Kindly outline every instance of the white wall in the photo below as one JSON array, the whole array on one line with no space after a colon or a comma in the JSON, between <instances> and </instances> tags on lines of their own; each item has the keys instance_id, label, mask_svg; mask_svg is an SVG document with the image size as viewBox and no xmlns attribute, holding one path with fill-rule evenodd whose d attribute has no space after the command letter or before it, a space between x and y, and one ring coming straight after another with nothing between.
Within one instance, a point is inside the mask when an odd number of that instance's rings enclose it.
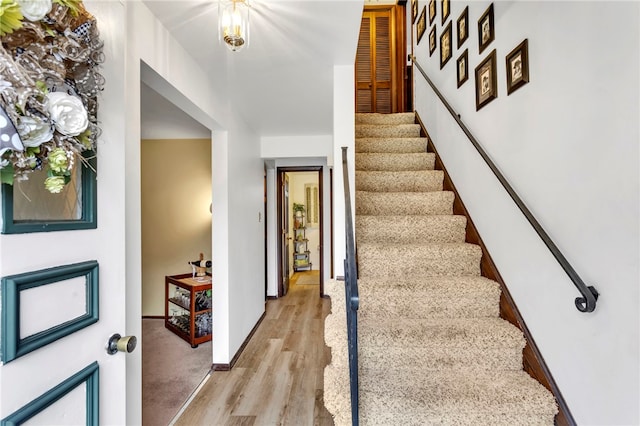
<instances>
[{"instance_id":1,"label":"white wall","mask_svg":"<svg viewBox=\"0 0 640 426\"><path fill-rule=\"evenodd\" d=\"M639 414L639 258L639 175L638 171L639 57L640 3L634 2L494 2L496 39L479 57L476 21L491 2L473 2L451 2L451 18L454 23L464 7L469 4L470 37L460 50L454 48L452 60L440 71L438 54L428 57L428 31L415 51L416 57L585 282L596 287L601 294L596 311L587 315L576 310L572 301L579 293L465 138L416 70L415 105L447 168L523 316L577 423L587 425L639 424ZM498 98L476 113L474 91L474 67L493 50L497 49ZM529 41L530 83L506 96L505 56L526 37ZM469 51L470 78L460 89L456 88L456 59L467 47ZM437 17L438 36L442 28Z\"/></svg>"},{"instance_id":2,"label":"white wall","mask_svg":"<svg viewBox=\"0 0 640 426\"><path fill-rule=\"evenodd\" d=\"M263 229L258 217L264 217L262 198L263 186L263 164L259 159L260 139L235 118L235 107L227 96L226 73L227 52L219 58L220 66L212 73L205 73L154 17L144 4L137 2L127 2L127 67L126 76L127 96L124 113L127 118L126 140L127 222L127 287L128 309L127 326L130 333L140 333L140 246L140 83L141 77L146 84L212 131L212 190L213 212L212 238L214 334L213 349L213 362L225 364L229 362L264 311L264 245L254 243L263 239ZM130 378L127 391L132 400L140 400L139 357L130 357L127 364ZM127 418L127 424L140 424L140 413L131 411Z\"/></svg>"},{"instance_id":3,"label":"white wall","mask_svg":"<svg viewBox=\"0 0 640 426\"><path fill-rule=\"evenodd\" d=\"M332 153L333 139L332 135L299 135L297 136L270 136L261 138L261 156L264 158L272 158L323 157L327 157L327 164L332 165Z\"/></svg>"},{"instance_id":4,"label":"white wall","mask_svg":"<svg viewBox=\"0 0 640 426\"><path fill-rule=\"evenodd\" d=\"M355 98L354 75L354 65L334 66L334 145L333 149L335 162L333 178L334 186L334 197L333 201L334 215L334 260L335 276L344 275L344 261L346 253L345 207L342 165L342 147L347 147L349 180L350 185L351 207L354 218L355 216Z\"/></svg>"}]
</instances>

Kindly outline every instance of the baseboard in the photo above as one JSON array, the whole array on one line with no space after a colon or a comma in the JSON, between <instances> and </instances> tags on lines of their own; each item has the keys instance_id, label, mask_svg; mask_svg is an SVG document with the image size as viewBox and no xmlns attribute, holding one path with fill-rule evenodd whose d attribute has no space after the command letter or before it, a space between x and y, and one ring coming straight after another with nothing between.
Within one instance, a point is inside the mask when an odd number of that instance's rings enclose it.
<instances>
[{"instance_id":1,"label":"baseboard","mask_svg":"<svg viewBox=\"0 0 640 426\"><path fill-rule=\"evenodd\" d=\"M267 296L267 300L277 300L278 298L278 296Z\"/></svg>"},{"instance_id":2,"label":"baseboard","mask_svg":"<svg viewBox=\"0 0 640 426\"><path fill-rule=\"evenodd\" d=\"M559 426L576 425L575 421L537 346L509 292L498 270L481 238L444 165L436 149L434 144L417 112L415 112L416 120L421 127L421 136L428 138L427 151L436 154L436 170L442 170L444 174L444 189L453 192L455 196L453 211L455 215L462 215L467 218L466 241L480 246L482 250L481 275L499 283L502 291L500 299L500 317L510 322L522 331L527 343L523 351L523 369L530 375L548 389L555 397L559 407L559 411L554 423Z\"/></svg>"},{"instance_id":3,"label":"baseboard","mask_svg":"<svg viewBox=\"0 0 640 426\"><path fill-rule=\"evenodd\" d=\"M163 316L142 316L142 319L165 319L165 317Z\"/></svg>"},{"instance_id":4,"label":"baseboard","mask_svg":"<svg viewBox=\"0 0 640 426\"><path fill-rule=\"evenodd\" d=\"M250 340L253 336L266 315L266 310L261 316L238 350L234 356L228 364L212 364L211 371L230 371L233 367L237 361Z\"/></svg>"}]
</instances>

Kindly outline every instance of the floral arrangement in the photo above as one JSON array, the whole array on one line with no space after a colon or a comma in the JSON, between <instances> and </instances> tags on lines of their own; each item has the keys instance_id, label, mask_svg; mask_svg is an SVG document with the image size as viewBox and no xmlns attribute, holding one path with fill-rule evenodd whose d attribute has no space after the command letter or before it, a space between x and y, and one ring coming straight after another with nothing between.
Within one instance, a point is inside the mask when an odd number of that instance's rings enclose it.
<instances>
[{"instance_id":1,"label":"floral arrangement","mask_svg":"<svg viewBox=\"0 0 640 426\"><path fill-rule=\"evenodd\" d=\"M95 150L100 130L97 119L97 96L105 82L98 69L103 60L103 44L100 39L95 18L84 9L81 0L0 0L0 182L11 184L15 181L28 180L30 172L43 169L48 173L44 185L52 193L59 193L70 180L74 166L79 162L91 167L82 152Z\"/></svg>"}]
</instances>

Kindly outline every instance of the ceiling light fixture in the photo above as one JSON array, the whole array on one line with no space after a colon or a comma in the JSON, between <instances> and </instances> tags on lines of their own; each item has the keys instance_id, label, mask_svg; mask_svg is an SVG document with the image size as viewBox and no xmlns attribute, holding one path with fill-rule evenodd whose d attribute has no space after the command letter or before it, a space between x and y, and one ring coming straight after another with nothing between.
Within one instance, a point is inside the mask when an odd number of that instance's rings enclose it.
<instances>
[{"instance_id":1,"label":"ceiling light fixture","mask_svg":"<svg viewBox=\"0 0 640 426\"><path fill-rule=\"evenodd\" d=\"M219 0L218 4L219 32L219 40L223 40L228 48L232 51L238 51L249 44L249 13L250 7L249 0Z\"/></svg>"}]
</instances>

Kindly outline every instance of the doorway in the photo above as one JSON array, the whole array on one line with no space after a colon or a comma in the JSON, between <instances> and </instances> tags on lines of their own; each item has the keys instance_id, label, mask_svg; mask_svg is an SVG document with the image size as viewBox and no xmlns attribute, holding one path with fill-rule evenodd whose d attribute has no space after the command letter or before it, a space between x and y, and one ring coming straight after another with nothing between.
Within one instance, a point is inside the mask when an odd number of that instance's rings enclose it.
<instances>
[{"instance_id":1,"label":"doorway","mask_svg":"<svg viewBox=\"0 0 640 426\"><path fill-rule=\"evenodd\" d=\"M286 296L291 282L300 285L318 285L319 296L324 296L324 267L323 244L324 231L322 214L323 210L323 167L278 167L277 172L277 182L278 242L278 297Z\"/></svg>"},{"instance_id":2,"label":"doorway","mask_svg":"<svg viewBox=\"0 0 640 426\"><path fill-rule=\"evenodd\" d=\"M165 288L165 277L191 273L190 261L198 260L201 252L206 259L211 259L212 242L211 185L211 131L200 124L148 86L141 84L141 134L140 149L141 209L141 274L142 278L141 299L142 325L140 334L142 354L142 425L168 424L200 383L208 374L212 361L212 342L202 343L194 348L180 336L165 327L165 313L176 318L187 315L178 305L167 303L168 295ZM173 152L172 167L166 167L167 152Z\"/></svg>"}]
</instances>

